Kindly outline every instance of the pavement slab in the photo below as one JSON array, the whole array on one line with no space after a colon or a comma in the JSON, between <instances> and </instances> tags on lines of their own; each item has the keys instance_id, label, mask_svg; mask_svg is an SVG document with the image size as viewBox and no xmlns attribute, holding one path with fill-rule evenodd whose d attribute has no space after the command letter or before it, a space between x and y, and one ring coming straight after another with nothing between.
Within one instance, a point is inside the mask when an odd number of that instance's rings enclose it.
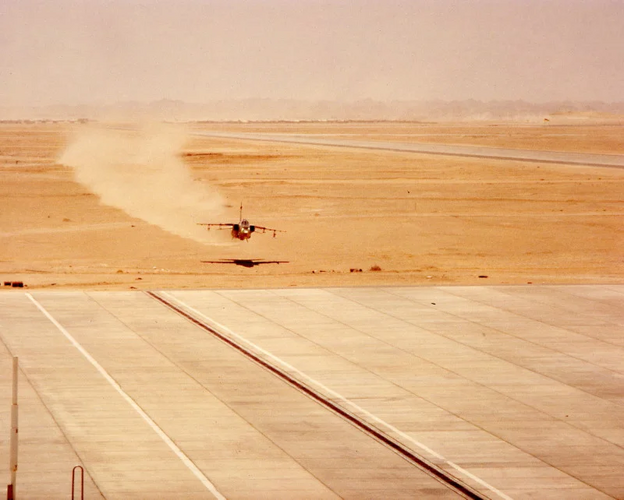
<instances>
[{"instance_id":1,"label":"pavement slab","mask_svg":"<svg viewBox=\"0 0 624 500\"><path fill-rule=\"evenodd\" d=\"M555 286L460 286L242 290L183 290L160 294L219 331L233 335L310 387L489 498L585 499L624 498L624 420L623 325L624 287L617 285L559 285ZM143 292L10 291L0 293L0 431L0 456L7 456L10 424L11 355L20 359L20 443L18 490L24 498L67 498L73 466L84 466L86 498L458 498L457 494L348 422ZM8 471L0 475L8 483Z\"/></svg>"}]
</instances>

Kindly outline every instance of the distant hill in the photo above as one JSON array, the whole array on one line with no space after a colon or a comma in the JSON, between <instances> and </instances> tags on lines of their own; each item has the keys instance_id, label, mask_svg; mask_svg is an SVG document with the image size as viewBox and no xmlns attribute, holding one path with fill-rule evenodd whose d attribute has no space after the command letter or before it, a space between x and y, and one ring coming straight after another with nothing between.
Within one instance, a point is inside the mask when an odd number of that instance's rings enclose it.
<instances>
[{"instance_id":1,"label":"distant hill","mask_svg":"<svg viewBox=\"0 0 624 500\"><path fill-rule=\"evenodd\" d=\"M369 99L349 102L260 99L222 100L203 103L187 103L182 101L165 99L151 102L122 102L109 105L61 105L37 107L0 107L0 120L116 120L149 119L172 121L310 121L374 121L378 120L399 121L430 121L495 120L533 122L541 122L545 120L568 121L624 121L624 102L611 103L599 102L560 102L532 103L524 101L490 101L486 102L473 100L453 101L398 101L382 102Z\"/></svg>"}]
</instances>

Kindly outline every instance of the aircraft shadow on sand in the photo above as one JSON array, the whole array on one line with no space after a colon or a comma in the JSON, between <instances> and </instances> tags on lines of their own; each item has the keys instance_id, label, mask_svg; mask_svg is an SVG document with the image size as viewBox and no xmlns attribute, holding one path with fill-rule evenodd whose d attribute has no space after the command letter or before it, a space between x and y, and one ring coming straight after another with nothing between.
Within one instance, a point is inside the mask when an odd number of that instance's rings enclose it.
<instances>
[{"instance_id":1,"label":"aircraft shadow on sand","mask_svg":"<svg viewBox=\"0 0 624 500\"><path fill-rule=\"evenodd\" d=\"M268 260L260 259L219 259L221 260L209 261L201 261L202 263L215 264L231 264L243 267L250 268L263 264L274 264L289 263L289 261Z\"/></svg>"}]
</instances>

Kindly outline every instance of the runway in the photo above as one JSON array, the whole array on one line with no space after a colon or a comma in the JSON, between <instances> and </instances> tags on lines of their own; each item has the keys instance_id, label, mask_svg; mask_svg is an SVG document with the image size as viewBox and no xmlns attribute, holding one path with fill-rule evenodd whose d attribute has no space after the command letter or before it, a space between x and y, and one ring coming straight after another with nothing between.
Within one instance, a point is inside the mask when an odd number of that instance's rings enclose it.
<instances>
[{"instance_id":1,"label":"runway","mask_svg":"<svg viewBox=\"0 0 624 500\"><path fill-rule=\"evenodd\" d=\"M624 168L624 156L612 154L596 154L500 148L465 145L455 145L424 143L413 143L332 139L299 134L236 133L211 131L209 132L194 132L194 135L206 137L225 138L267 142L275 142L334 147L346 147L350 148L426 154L449 156L470 157L570 165L615 168Z\"/></svg>"},{"instance_id":2,"label":"runway","mask_svg":"<svg viewBox=\"0 0 624 500\"><path fill-rule=\"evenodd\" d=\"M85 466L85 498L234 498L562 498L624 498L624 285L383 287L357 288L127 292L67 292L2 290L0 302L0 456L8 456L11 354L20 358L20 444L18 491L24 498L67 498L73 465ZM444 480L442 475L466 487L462 492ZM399 447L423 462L412 461Z\"/></svg>"}]
</instances>

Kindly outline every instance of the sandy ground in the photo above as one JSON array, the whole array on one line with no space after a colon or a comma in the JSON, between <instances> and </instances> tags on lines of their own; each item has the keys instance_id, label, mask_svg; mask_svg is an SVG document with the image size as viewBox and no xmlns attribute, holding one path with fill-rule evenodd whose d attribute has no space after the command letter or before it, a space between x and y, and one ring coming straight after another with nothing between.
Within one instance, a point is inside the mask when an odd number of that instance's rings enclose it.
<instances>
[{"instance_id":1,"label":"sandy ground","mask_svg":"<svg viewBox=\"0 0 624 500\"><path fill-rule=\"evenodd\" d=\"M353 123L279 124L203 124L186 127L186 137L175 154L190 172L193 189L219 193L227 207L219 214L197 210L198 220L182 221L195 227L195 222L237 222L240 201L250 222L287 231L276 236L256 233L249 242L230 241L227 231L206 233L206 240L181 237L122 209L102 203L100 196L76 181L74 169L60 163L63 153L85 125L51 124L0 124L0 281L23 281L28 288L124 289L449 284L623 283L624 268L621 251L624 240L624 170L425 155L420 154L294 145L192 136L192 130L319 134L368 140L437 142L560 151L624 154L624 125L565 125ZM207 262L233 259L281 261L248 267L234 263ZM154 193L153 207L168 208ZM113 132L119 136L132 136L133 130ZM181 205L188 197L176 195Z\"/></svg>"}]
</instances>

